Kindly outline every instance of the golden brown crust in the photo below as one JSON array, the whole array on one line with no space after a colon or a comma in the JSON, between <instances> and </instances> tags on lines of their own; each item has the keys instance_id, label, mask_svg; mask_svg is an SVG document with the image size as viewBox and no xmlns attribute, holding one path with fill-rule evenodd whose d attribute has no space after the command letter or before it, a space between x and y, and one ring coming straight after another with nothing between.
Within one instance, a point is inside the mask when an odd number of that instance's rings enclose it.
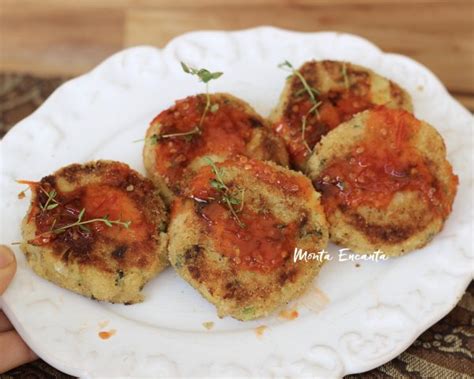
<instances>
[{"instance_id":1,"label":"golden brown crust","mask_svg":"<svg viewBox=\"0 0 474 379\"><path fill-rule=\"evenodd\" d=\"M174 123L183 122L184 112L189 112L189 108L198 107L198 112L194 114L194 118L186 114L187 120L185 124L187 130L191 130L198 124L206 103L206 95L202 94L177 101L175 105L159 114L152 122L147 130L143 153L144 163L148 177L152 179L160 190L168 204L180 190L183 176L190 175L202 166L204 156L211 156L216 161L222 161L235 154L242 154L252 158L272 161L283 166L288 166L288 155L283 142L273 131L265 120L247 103L227 93L210 94L211 104L218 106L215 112L208 112L200 129L217 128L225 130L223 125L208 124L218 117L220 113L232 109L234 113L227 119L223 118L224 122L230 122L231 136L227 139L224 134L219 138L214 134L199 132L184 141L180 138L181 145L176 147L176 151L164 157L157 158L157 150L169 149L170 138L156 143L152 136L159 136L176 130Z\"/></svg>"},{"instance_id":2,"label":"golden brown crust","mask_svg":"<svg viewBox=\"0 0 474 379\"><path fill-rule=\"evenodd\" d=\"M141 289L150 279L167 266L166 243L167 212L152 182L122 163L109 161L94 161L83 165L75 164L67 166L44 178L32 188L32 199L29 211L23 221L22 233L23 239L22 248L30 265L37 274L65 288L99 300L124 303L134 303L142 300ZM109 226L101 221L72 226L80 217L84 221L105 218L113 223ZM57 193L49 202L51 210L44 207L53 191ZM84 208L83 216L78 216ZM124 226L130 220L130 226Z\"/></svg>"},{"instance_id":3,"label":"golden brown crust","mask_svg":"<svg viewBox=\"0 0 474 379\"><path fill-rule=\"evenodd\" d=\"M349 206L340 205L332 212L326 212L330 228L330 237L332 241L357 252L370 253L380 250L391 256L398 256L426 245L441 229L448 214L441 207L427 201L421 190L409 188L396 192L387 206L379 208L368 204ZM342 124L323 138L308 161L308 175L316 186L322 191L323 204L328 205L333 195L325 192L325 186L320 184L329 178L323 178L327 173L328 168L334 163L351 157L355 147L361 146L366 139L371 117L379 110L375 109L358 114L351 120ZM419 125L416 131L410 138L407 145L414 149L435 179L431 185L444 195L443 199L448 210L451 206L456 192L457 181L452 171L452 167L446 159L446 150L442 138L436 130L425 122L419 122L411 115L411 120ZM390 114L401 111L380 110ZM373 146L379 152L382 146ZM402 117L408 117L407 113Z\"/></svg>"},{"instance_id":4,"label":"golden brown crust","mask_svg":"<svg viewBox=\"0 0 474 379\"><path fill-rule=\"evenodd\" d=\"M410 95L403 89L395 83L377 74L370 69L347 62L325 60L323 61L310 61L303 64L298 70L310 86L318 91L315 95L316 102L320 102L317 112L308 115L305 130L305 140L308 146L304 145L302 137L302 117L310 108L309 97L305 91L302 82L297 76L293 76L287 80L278 104L271 116L270 120L274 127L284 139L290 155L290 165L299 170L304 171L306 161L310 155L310 151L324 135L341 123L347 121L355 114L376 105L384 105L390 108L399 108L412 112L413 108Z\"/></svg>"},{"instance_id":5,"label":"golden brown crust","mask_svg":"<svg viewBox=\"0 0 474 379\"><path fill-rule=\"evenodd\" d=\"M253 269L242 265L246 255L230 256L222 250L224 245L218 240L207 222L209 215L208 210L214 203L205 203L188 198L176 199L173 205L169 230L169 252L170 262L179 274L194 287L208 300L215 305L220 317L229 315L240 320L250 320L268 315L278 307L301 294L318 273L322 265L318 260L293 262L293 249L297 247L310 252L317 252L327 245L327 227L324 214L319 201L319 194L313 190L310 182L302 175L270 163L260 163L272 178L274 174L283 175L272 182L257 176L247 158L240 157L244 165L230 161L225 161L222 173L225 183L231 188L238 188L245 191L245 209L239 214L245 224L248 220L253 223L237 230L245 239L255 235L254 229L267 222L268 217L274 217L281 224L281 228L294 228L295 243L288 255L275 267L265 270ZM294 192L294 186L281 184L281 178L286 176L298 180L300 188L299 192ZM229 212L224 229L235 221ZM249 213L253 215L251 220L245 218ZM291 238L293 231L286 235ZM211 227L219 228L219 224Z\"/></svg>"}]
</instances>

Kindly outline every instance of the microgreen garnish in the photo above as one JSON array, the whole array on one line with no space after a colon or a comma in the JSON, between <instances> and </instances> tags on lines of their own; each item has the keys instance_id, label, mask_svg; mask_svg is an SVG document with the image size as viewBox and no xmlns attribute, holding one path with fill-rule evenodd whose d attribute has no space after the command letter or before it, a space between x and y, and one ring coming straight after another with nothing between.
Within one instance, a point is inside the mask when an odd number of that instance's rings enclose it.
<instances>
[{"instance_id":1,"label":"microgreen garnish","mask_svg":"<svg viewBox=\"0 0 474 379\"><path fill-rule=\"evenodd\" d=\"M299 97L305 93L307 92L307 88L304 87L295 92L294 96L298 98ZM312 87L309 87L309 90L316 96L320 95L319 94L319 91Z\"/></svg>"},{"instance_id":2,"label":"microgreen garnish","mask_svg":"<svg viewBox=\"0 0 474 379\"><path fill-rule=\"evenodd\" d=\"M215 177L215 178L210 180L210 185L222 194L222 201L226 204L233 217L237 223L241 228L245 228L246 226L240 219L237 213L243 210L245 195L245 190L240 191L241 195L240 199L233 196L229 187L225 183L222 177L222 172L210 158L206 156L206 161L208 162ZM234 205L241 205L238 211L235 210Z\"/></svg>"},{"instance_id":3,"label":"microgreen garnish","mask_svg":"<svg viewBox=\"0 0 474 379\"><path fill-rule=\"evenodd\" d=\"M224 72L212 72L206 69L197 69L187 65L183 62L180 62L183 70L186 73L197 76L201 82L205 83L206 87L206 104L198 125L189 131L176 133L162 134L154 134L146 138L149 140L151 145L156 145L160 140L170 138L178 138L182 137L188 141L191 140L194 135L201 133L201 127L206 116L209 111L215 113L219 108L219 103L211 104L211 101L209 91L209 82L222 76ZM138 142L143 141L143 139L140 139L133 142Z\"/></svg>"},{"instance_id":4,"label":"microgreen garnish","mask_svg":"<svg viewBox=\"0 0 474 379\"><path fill-rule=\"evenodd\" d=\"M351 86L350 85L349 77L348 77L346 64L347 63L343 62L341 70L341 73L343 77L345 86L347 89Z\"/></svg>"},{"instance_id":5,"label":"microgreen garnish","mask_svg":"<svg viewBox=\"0 0 474 379\"><path fill-rule=\"evenodd\" d=\"M309 152L311 152L311 149L308 144L305 137L306 127L306 123L307 117L305 114L302 118L301 135L302 140L304 145L308 151Z\"/></svg>"},{"instance_id":6,"label":"microgreen garnish","mask_svg":"<svg viewBox=\"0 0 474 379\"><path fill-rule=\"evenodd\" d=\"M287 60L283 61L285 62L279 64L278 67L287 71L290 71L291 73L290 77L297 77L303 86L303 87L294 94L298 97L306 91L312 104L312 105L306 114L302 116L301 121L301 137L304 145L308 152L311 153L311 149L306 140L305 133L306 133L307 121L308 117L313 113L316 113L319 117L318 108L322 103L315 98L321 93L318 90L308 84L308 83L300 71L296 70L291 63Z\"/></svg>"},{"instance_id":7,"label":"microgreen garnish","mask_svg":"<svg viewBox=\"0 0 474 379\"><path fill-rule=\"evenodd\" d=\"M316 100L315 95L319 95L319 91L313 87L309 85L305 78L304 77L299 71L295 69L291 63L289 61L285 60L285 61L279 64L278 67L287 71L291 72L291 73L290 77L295 76L297 77L303 86L303 89L302 89L296 93L302 94L303 92L307 92L312 102L312 103L316 103Z\"/></svg>"},{"instance_id":8,"label":"microgreen garnish","mask_svg":"<svg viewBox=\"0 0 474 379\"><path fill-rule=\"evenodd\" d=\"M56 200L55 198L57 194L58 193L54 190L50 190L52 191L48 192L41 187L40 186L40 190L47 196L47 199L44 205L40 203L40 207L42 211L52 210L52 209L56 208L59 204Z\"/></svg>"},{"instance_id":9,"label":"microgreen garnish","mask_svg":"<svg viewBox=\"0 0 474 379\"><path fill-rule=\"evenodd\" d=\"M127 229L128 229L131 224L131 221L112 220L111 221L107 215L103 217L86 220L84 220L85 208L83 208L78 215L77 220L73 223L60 227L53 229L52 227L51 232L56 234L60 234L70 228L78 226L81 230L88 231L90 230L86 227L84 225L96 222L103 222L106 226L111 227L114 225L118 225L122 226Z\"/></svg>"},{"instance_id":10,"label":"microgreen garnish","mask_svg":"<svg viewBox=\"0 0 474 379\"><path fill-rule=\"evenodd\" d=\"M40 190L47 196L47 200L43 205L40 201L39 206L42 211L44 211L51 210L55 208L59 205L58 201L54 198L58 195L57 194L56 190L52 190L48 192L42 187L40 186ZM25 196L26 191L31 190L31 186L33 185L37 185L40 183L21 180L18 180L17 182L23 184L27 184L29 187L19 193L18 196L19 199L23 199Z\"/></svg>"},{"instance_id":11,"label":"microgreen garnish","mask_svg":"<svg viewBox=\"0 0 474 379\"><path fill-rule=\"evenodd\" d=\"M55 226L57 222L56 217L53 221L53 222L50 228L50 232L51 232L53 231Z\"/></svg>"},{"instance_id":12,"label":"microgreen garnish","mask_svg":"<svg viewBox=\"0 0 474 379\"><path fill-rule=\"evenodd\" d=\"M184 137L185 138L189 137L195 134L199 134L201 130L197 126L190 130L191 131L174 133L165 134L157 135L159 134L154 134L149 137L151 145L155 145L160 140L170 138Z\"/></svg>"},{"instance_id":13,"label":"microgreen garnish","mask_svg":"<svg viewBox=\"0 0 474 379\"><path fill-rule=\"evenodd\" d=\"M315 103L306 114L302 116L301 137L304 145L310 154L312 151L307 142L305 136L307 119L309 115L313 112L317 112L317 108L322 102L318 101L320 102Z\"/></svg>"},{"instance_id":14,"label":"microgreen garnish","mask_svg":"<svg viewBox=\"0 0 474 379\"><path fill-rule=\"evenodd\" d=\"M182 69L186 73L197 76L201 82L205 83L206 87L206 103L205 108L200 120L198 128L202 128L201 127L206 115L210 108L213 113L218 110L218 104L215 104L211 105L209 90L209 83L210 81L218 78L223 75L223 72L211 72L208 70L203 68L199 69L194 68L189 66L183 62L181 62ZM217 109L215 106L217 105Z\"/></svg>"},{"instance_id":15,"label":"microgreen garnish","mask_svg":"<svg viewBox=\"0 0 474 379\"><path fill-rule=\"evenodd\" d=\"M197 126L190 130L191 131L163 134L153 134L145 139L141 139L133 141L134 143L143 141L144 140L149 140L150 144L152 145L156 145L160 140L174 138L183 138L187 140L189 140L196 134L200 134L201 130L198 126ZM161 124L158 124L157 127L161 127Z\"/></svg>"},{"instance_id":16,"label":"microgreen garnish","mask_svg":"<svg viewBox=\"0 0 474 379\"><path fill-rule=\"evenodd\" d=\"M184 72L189 74L198 76L200 80L201 81L207 84L210 80L216 79L223 75L223 72L211 72L208 70L203 68L201 69L197 69L189 66L183 62L181 62L181 65Z\"/></svg>"}]
</instances>

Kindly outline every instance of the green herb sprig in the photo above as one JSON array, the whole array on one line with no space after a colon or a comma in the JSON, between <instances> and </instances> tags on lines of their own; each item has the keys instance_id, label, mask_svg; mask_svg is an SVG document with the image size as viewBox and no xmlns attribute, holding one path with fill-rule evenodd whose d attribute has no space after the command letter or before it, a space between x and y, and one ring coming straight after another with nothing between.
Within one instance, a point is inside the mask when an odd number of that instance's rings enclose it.
<instances>
[{"instance_id":1,"label":"green herb sprig","mask_svg":"<svg viewBox=\"0 0 474 379\"><path fill-rule=\"evenodd\" d=\"M188 66L185 62L180 62L182 68L184 72L188 74L197 76L201 82L205 83L206 89L206 103L205 108L200 120L198 128L199 127L200 129L207 113L210 109L214 114L218 109L218 104L211 104L210 96L209 91L209 81L217 79L223 75L223 72L212 72L208 70L203 68L199 69Z\"/></svg>"},{"instance_id":2,"label":"green herb sprig","mask_svg":"<svg viewBox=\"0 0 474 379\"><path fill-rule=\"evenodd\" d=\"M316 103L315 103L303 117L302 115L301 137L304 145L310 154L312 151L308 144L306 140L305 134L306 130L307 119L310 114L315 111L317 112L317 108L323 103L320 101Z\"/></svg>"},{"instance_id":3,"label":"green herb sprig","mask_svg":"<svg viewBox=\"0 0 474 379\"><path fill-rule=\"evenodd\" d=\"M156 145L160 140L172 138L184 138L189 141L194 135L201 133L201 127L208 112L215 113L219 108L219 103L211 104L211 101L209 91L209 82L218 78L223 75L223 72L212 72L204 68L198 69L190 66L183 62L180 62L183 71L188 74L197 76L201 82L205 83L206 87L206 103L205 108L201 116L198 126L196 126L188 132L184 132L164 134L154 134L147 138L150 142L151 145ZM140 139L133 142L139 142L145 139Z\"/></svg>"},{"instance_id":4,"label":"green herb sprig","mask_svg":"<svg viewBox=\"0 0 474 379\"><path fill-rule=\"evenodd\" d=\"M59 204L55 198L57 196L57 192L54 190L52 190L48 192L44 189L41 186L40 189L47 197L45 204L39 204L42 211L52 210L52 209L56 208Z\"/></svg>"},{"instance_id":5,"label":"green herb sprig","mask_svg":"<svg viewBox=\"0 0 474 379\"><path fill-rule=\"evenodd\" d=\"M226 205L233 217L237 223L241 228L245 228L246 226L240 219L237 213L242 211L244 206L245 194L245 190L240 191L241 195L241 199L232 196L231 191L224 181L222 177L222 172L210 158L206 156L206 161L208 162L215 177L215 178L210 181L211 186L221 193L222 199ZM241 205L237 212L234 206L236 205Z\"/></svg>"},{"instance_id":6,"label":"green herb sprig","mask_svg":"<svg viewBox=\"0 0 474 379\"><path fill-rule=\"evenodd\" d=\"M287 60L279 64L278 67L287 71L291 72L290 77L296 77L300 81L303 86L303 88L296 92L297 97L305 92L308 94L308 95L312 105L306 114L302 116L301 121L301 135L303 143L308 152L311 153L311 149L308 144L306 140L305 135L307 124L307 119L313 112L319 116L318 107L323 103L317 100L316 96L320 95L320 91L309 85L307 81L301 73L301 72L294 68L294 66Z\"/></svg>"},{"instance_id":7,"label":"green herb sprig","mask_svg":"<svg viewBox=\"0 0 474 379\"><path fill-rule=\"evenodd\" d=\"M164 134L158 135L160 134L154 134L149 137L150 143L152 145L156 145L160 140L170 138L176 138L180 137L184 138L188 140L188 139L192 138L192 136L196 134L200 134L200 128L196 126L194 128L187 132L183 132Z\"/></svg>"},{"instance_id":8,"label":"green herb sprig","mask_svg":"<svg viewBox=\"0 0 474 379\"><path fill-rule=\"evenodd\" d=\"M83 208L78 215L77 220L73 223L57 228L52 228L51 232L56 233L54 234L59 234L66 231L66 230L77 226L82 230L87 231L91 231L84 225L96 222L103 222L106 226L111 227L114 225L118 225L122 226L127 229L131 226L131 221L112 220L111 221L107 215L103 217L86 220L84 220L85 208ZM54 222L53 227L54 227L55 223Z\"/></svg>"},{"instance_id":9,"label":"green herb sprig","mask_svg":"<svg viewBox=\"0 0 474 379\"><path fill-rule=\"evenodd\" d=\"M296 69L294 67L288 60L286 60L279 64L278 67L287 71L291 73L289 77L296 76L303 85L303 89L297 92L298 96L305 92L308 93L312 103L316 103L316 96L320 94L319 90L315 89L314 87L310 86L302 74Z\"/></svg>"}]
</instances>

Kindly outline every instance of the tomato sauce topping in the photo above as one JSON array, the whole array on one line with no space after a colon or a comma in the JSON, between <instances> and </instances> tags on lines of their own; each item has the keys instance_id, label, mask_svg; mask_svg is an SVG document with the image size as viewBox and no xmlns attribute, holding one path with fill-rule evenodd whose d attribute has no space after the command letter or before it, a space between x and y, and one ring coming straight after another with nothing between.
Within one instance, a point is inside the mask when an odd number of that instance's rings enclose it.
<instances>
[{"instance_id":1,"label":"tomato sauce topping","mask_svg":"<svg viewBox=\"0 0 474 379\"><path fill-rule=\"evenodd\" d=\"M205 109L206 101L206 95L199 95L190 97L177 101L175 105L159 114L152 122L161 124L160 136L191 132L189 135L164 138L158 137L155 150L156 170L167 179L168 183L175 183L181 179L186 168L195 157L214 153L226 156L246 153L246 146L252 135L252 129L263 126L261 120L249 115L240 107L227 100L212 101L212 106L200 123Z\"/></svg>"},{"instance_id":2,"label":"tomato sauce topping","mask_svg":"<svg viewBox=\"0 0 474 379\"><path fill-rule=\"evenodd\" d=\"M435 212L444 217L451 213L452 199L447 197L429 166L427 161L410 141L420 128L420 122L409 113L402 110L393 110L380 106L373 110L367 121L364 139L354 147L348 156L336 160L326 167L314 183L317 190L322 193L323 203L327 212L331 213L341 206L355 208L361 205L367 205L381 209L387 207L396 193L400 191L416 191L421 193L426 202L432 205ZM457 176L453 174L451 184L455 189L458 182Z\"/></svg>"},{"instance_id":3,"label":"tomato sauce topping","mask_svg":"<svg viewBox=\"0 0 474 379\"><path fill-rule=\"evenodd\" d=\"M282 265L285 260L289 257L295 247L297 227L296 222L286 225L270 213L259 214L249 209L244 209L239 215L240 220L246 226L242 227L233 220L227 207L223 203L213 202L201 209L201 216L207 224L208 230L217 250L231 259L237 266L254 271L268 272Z\"/></svg>"},{"instance_id":4,"label":"tomato sauce topping","mask_svg":"<svg viewBox=\"0 0 474 379\"><path fill-rule=\"evenodd\" d=\"M69 243L72 249L77 251L86 250L94 240L96 235L101 235L119 242L139 242L145 240L150 232L150 227L132 199L131 200L123 190L105 185L88 185L71 192L60 192L47 181L43 181L35 187L36 199L29 217L34 217L37 228L36 237L31 243L38 245L44 245L56 241ZM110 221L130 222L128 227L116 224L108 226L104 221L86 222L95 219L101 219L105 217ZM81 220L86 224L67 227L77 222L82 210L84 210ZM52 191L56 191L56 195L47 203ZM55 206L50 209L41 209L47 204Z\"/></svg>"},{"instance_id":5,"label":"tomato sauce topping","mask_svg":"<svg viewBox=\"0 0 474 379\"><path fill-rule=\"evenodd\" d=\"M271 213L262 211L256 212L247 205L241 189L231 181L225 183L232 197L238 200L233 207L238 217L237 221L224 199L224 193L210 184L215 178L215 173L208 165L198 171L189 186L187 195L197 201L198 213L205 224L207 232L214 243L217 250L231 259L236 266L252 271L269 272L282 265L290 256L296 244L297 235L299 228L298 221L286 224ZM216 164L217 170L224 170L228 167L239 167L249 170L263 182L274 185L280 190L290 195L299 196L312 189L310 183L300 182L301 178L288 175L278 172L262 162L243 157L239 157L234 160ZM179 210L181 199L174 202L173 212Z\"/></svg>"},{"instance_id":6,"label":"tomato sauce topping","mask_svg":"<svg viewBox=\"0 0 474 379\"><path fill-rule=\"evenodd\" d=\"M287 105L282 118L273 126L277 133L285 140L289 153L291 162L299 167L303 166L311 153L308 148L312 149L320 140L323 136L343 122L347 121L355 114L372 107L373 105L367 95L359 95L353 94L349 89L344 91L331 91L316 96L316 101L321 103L314 112L307 114L314 104L306 93L296 97L292 96ZM302 90L302 85L296 87L292 93L297 93ZM305 132L303 141L303 117L306 117Z\"/></svg>"},{"instance_id":7,"label":"tomato sauce topping","mask_svg":"<svg viewBox=\"0 0 474 379\"><path fill-rule=\"evenodd\" d=\"M280 191L289 196L296 196L305 198L309 198L314 190L306 177L299 175L290 175L277 170L262 161L251 159L244 156L237 156L222 163L215 164L217 168L237 167L250 172L261 181L269 185L274 186ZM198 171L190 184L190 190L194 197L204 199L209 197L210 190L215 196L215 189L208 185L215 176L210 166L206 166Z\"/></svg>"},{"instance_id":8,"label":"tomato sauce topping","mask_svg":"<svg viewBox=\"0 0 474 379\"><path fill-rule=\"evenodd\" d=\"M109 227L105 224L101 222L94 224L95 229L116 240L124 242L128 240L139 241L146 239L148 231L146 227L142 227L145 222L143 216L136 206L135 202L121 190L116 188L105 185L90 185L85 188L85 192L83 200L83 206L86 210L85 214L87 218L91 219L104 217L104 214L108 216L109 220L118 220L130 222L129 228L121 227Z\"/></svg>"}]
</instances>

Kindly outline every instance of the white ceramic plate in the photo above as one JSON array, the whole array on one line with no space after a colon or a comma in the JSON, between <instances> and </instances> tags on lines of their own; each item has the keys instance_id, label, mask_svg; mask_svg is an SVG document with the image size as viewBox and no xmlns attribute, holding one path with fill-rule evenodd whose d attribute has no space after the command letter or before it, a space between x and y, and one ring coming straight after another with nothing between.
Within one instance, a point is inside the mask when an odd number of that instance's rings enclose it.
<instances>
[{"instance_id":1,"label":"white ceramic plate","mask_svg":"<svg viewBox=\"0 0 474 379\"><path fill-rule=\"evenodd\" d=\"M19 249L15 248L19 265L16 277L1 301L3 309L26 341L43 359L64 372L83 377L114 376L240 376L336 377L372 369L392 359L409 346L418 335L451 310L459 300L472 277L473 241L472 116L454 100L431 72L419 64L403 56L384 53L363 38L339 33L299 33L266 27L236 32L195 32L178 37L162 50L150 47L131 48L114 55L89 73L64 84L32 115L15 126L1 142L1 243L20 241L20 222L28 207L28 200L18 200L17 193L25 188L15 183L15 178L37 180L64 165L96 159L114 159L126 162L143 173L140 144L131 142L143 137L150 119L177 99L203 91L203 85L182 71L178 61L225 72L220 79L211 83L211 91L228 91L246 100L265 116L276 103L286 75L276 66L286 58L296 66L309 59L341 59L364 65L399 83L412 94L416 116L434 125L445 138L450 160L460 178L460 185L453 212L444 229L427 247L404 257L386 262L362 262L358 268L354 262L329 262L308 293L289 308L297 307L300 315L295 321L282 320L274 316L262 320L244 323L228 318L218 320L213 307L169 269L146 286L144 303L132 306L112 305L96 302L64 290L36 276L27 266ZM117 331L107 341L99 338L98 331ZM262 325L268 326L259 338L254 329ZM201 323L213 321L215 327L208 331Z\"/></svg>"}]
</instances>

